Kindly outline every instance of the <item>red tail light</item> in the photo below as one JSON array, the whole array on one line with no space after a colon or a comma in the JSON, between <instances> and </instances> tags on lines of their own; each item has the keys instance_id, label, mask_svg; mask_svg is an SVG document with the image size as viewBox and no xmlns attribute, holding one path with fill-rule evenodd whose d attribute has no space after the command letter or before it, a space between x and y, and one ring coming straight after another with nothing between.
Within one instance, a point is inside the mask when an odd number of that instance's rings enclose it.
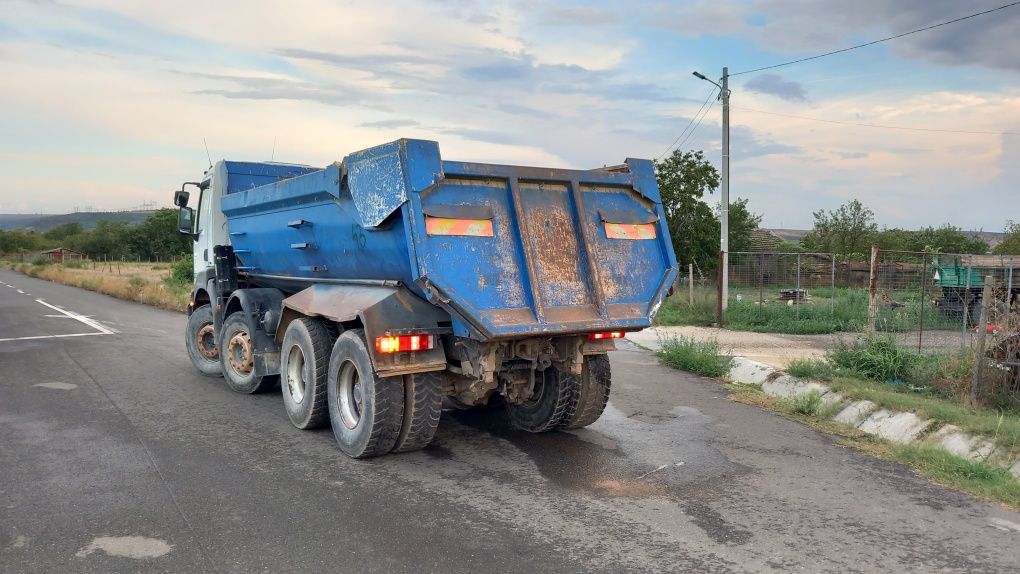
<instances>
[{"instance_id":1,"label":"red tail light","mask_svg":"<svg viewBox=\"0 0 1020 574\"><path fill-rule=\"evenodd\" d=\"M600 333L590 333L588 336L589 340L617 339L624 338L625 332L602 332Z\"/></svg>"},{"instance_id":2,"label":"red tail light","mask_svg":"<svg viewBox=\"0 0 1020 574\"><path fill-rule=\"evenodd\" d=\"M421 351L433 349L435 345L435 335L400 335L398 336L390 336L378 337L376 340L376 350L380 353L391 353L411 351Z\"/></svg>"}]
</instances>

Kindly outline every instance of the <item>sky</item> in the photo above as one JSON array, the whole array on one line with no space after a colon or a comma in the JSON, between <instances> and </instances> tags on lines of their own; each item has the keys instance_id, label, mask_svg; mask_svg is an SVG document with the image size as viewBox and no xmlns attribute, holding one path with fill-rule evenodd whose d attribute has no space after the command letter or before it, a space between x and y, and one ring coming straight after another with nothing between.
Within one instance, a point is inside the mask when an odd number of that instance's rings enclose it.
<instances>
[{"instance_id":1,"label":"sky","mask_svg":"<svg viewBox=\"0 0 1020 574\"><path fill-rule=\"evenodd\" d=\"M1008 219L1020 219L1020 134L1020 105L1020 6L865 48L773 70L739 73L888 36L1004 4L1007 0L819 0L538 2L533 0L301 1L0 0L0 213L57 213L80 209L127 209L150 202L167 207L181 182L199 179L210 157L326 166L357 150L403 137L438 140L444 159L584 169L620 163L627 157L660 158L676 144L701 151L717 166L721 155L721 113L710 84L691 76L694 69L717 79L726 65L731 73L732 134L731 197L746 198L767 227L810 228L814 213L858 198L873 210L881 226L913 228L950 223L966 229L1002 230ZM969 134L853 126L845 123L993 133ZM702 120L691 122L708 97L710 107Z\"/></svg>"}]
</instances>

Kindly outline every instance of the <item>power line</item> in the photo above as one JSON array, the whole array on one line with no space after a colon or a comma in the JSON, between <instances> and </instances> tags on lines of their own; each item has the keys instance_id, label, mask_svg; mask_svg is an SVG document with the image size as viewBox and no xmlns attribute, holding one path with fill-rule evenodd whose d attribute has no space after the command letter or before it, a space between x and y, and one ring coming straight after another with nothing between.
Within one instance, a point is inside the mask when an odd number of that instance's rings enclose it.
<instances>
[{"instance_id":1,"label":"power line","mask_svg":"<svg viewBox=\"0 0 1020 574\"><path fill-rule=\"evenodd\" d=\"M684 139L678 146L678 148L686 144L689 139L696 133L700 126L702 122L714 105L715 101L713 100L705 112L697 122L692 129Z\"/></svg>"},{"instance_id":2,"label":"power line","mask_svg":"<svg viewBox=\"0 0 1020 574\"><path fill-rule=\"evenodd\" d=\"M702 105L696 113L691 118L689 122L682 131L664 151L658 156L654 160L658 160L668 154L676 145L695 121L696 119L715 94L716 88L713 87Z\"/></svg>"},{"instance_id":3,"label":"power line","mask_svg":"<svg viewBox=\"0 0 1020 574\"><path fill-rule=\"evenodd\" d=\"M1008 135L1015 136L1020 135L1020 132L1001 132L970 130L961 130L926 128L920 128L901 126L895 126L879 124L849 122L843 121L818 118L766 111L742 107L734 107L737 109L762 114L834 124L863 127L900 130L909 131L929 132L1003 136Z\"/></svg>"},{"instance_id":4,"label":"power line","mask_svg":"<svg viewBox=\"0 0 1020 574\"><path fill-rule=\"evenodd\" d=\"M745 71L737 72L729 75L734 76L762 71L812 60L869 46L951 24L998 11L1015 6L1020 5L1020 1L1017 1L987 10L909 31L899 34L853 46L813 56Z\"/></svg>"}]
</instances>

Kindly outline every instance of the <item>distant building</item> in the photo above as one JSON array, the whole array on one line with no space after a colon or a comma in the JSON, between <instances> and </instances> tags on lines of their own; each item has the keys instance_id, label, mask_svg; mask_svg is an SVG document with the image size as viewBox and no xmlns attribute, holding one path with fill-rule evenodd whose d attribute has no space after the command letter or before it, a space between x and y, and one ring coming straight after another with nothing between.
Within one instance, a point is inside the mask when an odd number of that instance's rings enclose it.
<instances>
[{"instance_id":1,"label":"distant building","mask_svg":"<svg viewBox=\"0 0 1020 574\"><path fill-rule=\"evenodd\" d=\"M76 251L61 247L52 249L40 253L40 256L50 258L53 262L62 263L66 261L80 261L86 258L84 254Z\"/></svg>"},{"instance_id":2,"label":"distant building","mask_svg":"<svg viewBox=\"0 0 1020 574\"><path fill-rule=\"evenodd\" d=\"M775 233L767 229L758 228L751 230L750 249L754 252L773 252L778 250L784 239Z\"/></svg>"}]
</instances>

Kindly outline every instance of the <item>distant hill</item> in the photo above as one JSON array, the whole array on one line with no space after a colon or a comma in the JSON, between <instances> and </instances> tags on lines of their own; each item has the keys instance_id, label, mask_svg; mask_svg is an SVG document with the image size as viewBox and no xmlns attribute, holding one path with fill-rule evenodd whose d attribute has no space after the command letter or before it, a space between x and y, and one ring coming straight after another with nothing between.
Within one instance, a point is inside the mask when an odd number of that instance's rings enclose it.
<instances>
[{"instance_id":1,"label":"distant hill","mask_svg":"<svg viewBox=\"0 0 1020 574\"><path fill-rule=\"evenodd\" d=\"M105 212L84 212L64 214L0 214L0 230L10 231L14 229L33 230L44 232L67 223L77 222L87 229L94 228L99 221L123 221L133 225L142 222L155 212L151 210L143 211Z\"/></svg>"},{"instance_id":2,"label":"distant hill","mask_svg":"<svg viewBox=\"0 0 1020 574\"><path fill-rule=\"evenodd\" d=\"M969 231L968 234L981 239L988 243L989 247L993 248L1004 240L1005 234L1001 232L975 231ZM774 234L780 237L784 240L794 242L798 242L811 230L791 229L768 229Z\"/></svg>"}]
</instances>

